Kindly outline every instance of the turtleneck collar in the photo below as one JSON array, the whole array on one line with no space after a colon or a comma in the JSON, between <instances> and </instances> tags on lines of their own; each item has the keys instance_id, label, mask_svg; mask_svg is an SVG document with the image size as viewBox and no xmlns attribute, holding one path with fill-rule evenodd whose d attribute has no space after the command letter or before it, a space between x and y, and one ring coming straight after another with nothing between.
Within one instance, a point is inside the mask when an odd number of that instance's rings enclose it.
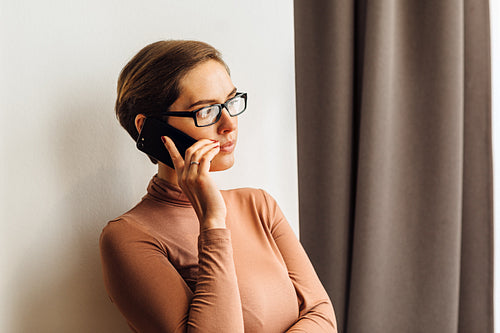
<instances>
[{"instance_id":1,"label":"turtleneck collar","mask_svg":"<svg viewBox=\"0 0 500 333\"><path fill-rule=\"evenodd\" d=\"M182 206L191 206L190 202L186 195L184 194L179 186L170 183L163 179L159 178L157 174L151 179L147 189L148 195L155 199L160 201Z\"/></svg>"}]
</instances>

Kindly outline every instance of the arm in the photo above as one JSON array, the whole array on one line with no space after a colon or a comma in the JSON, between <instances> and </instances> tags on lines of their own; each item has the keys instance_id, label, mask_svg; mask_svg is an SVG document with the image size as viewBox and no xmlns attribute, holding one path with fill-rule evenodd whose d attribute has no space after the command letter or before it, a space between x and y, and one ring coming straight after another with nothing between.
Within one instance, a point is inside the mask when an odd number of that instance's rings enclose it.
<instances>
[{"instance_id":1,"label":"arm","mask_svg":"<svg viewBox=\"0 0 500 333\"><path fill-rule=\"evenodd\" d=\"M166 251L157 240L131 223L123 220L119 220L110 223L103 231L100 241L104 278L107 290L112 300L127 319L131 327L138 332L243 332L243 324L241 305L232 256L232 250L229 229L212 229L201 232L199 239L199 276L194 294L166 257Z\"/></svg>"},{"instance_id":2,"label":"arm","mask_svg":"<svg viewBox=\"0 0 500 333\"><path fill-rule=\"evenodd\" d=\"M110 223L108 231L104 231L101 240L101 248L105 277L111 295L132 326L141 332L243 332L243 322L241 304L234 266L230 233L225 227L226 209L222 195L209 175L210 163L220 150L220 144L216 141L204 139L198 141L186 151L186 163L169 137L162 137L173 162L179 186L188 197L197 215L200 226L200 236L198 242L198 276L195 290L193 294L168 259L166 251L158 241L143 231L130 232L130 226L117 222Z\"/></svg>"},{"instance_id":3,"label":"arm","mask_svg":"<svg viewBox=\"0 0 500 333\"><path fill-rule=\"evenodd\" d=\"M295 288L297 294L299 305L299 317L297 321L287 332L337 332L337 324L332 304L313 267L307 255L284 216L276 202L270 195L263 191L269 212L269 218L271 222L271 232L284 260L288 270L289 276Z\"/></svg>"}]
</instances>

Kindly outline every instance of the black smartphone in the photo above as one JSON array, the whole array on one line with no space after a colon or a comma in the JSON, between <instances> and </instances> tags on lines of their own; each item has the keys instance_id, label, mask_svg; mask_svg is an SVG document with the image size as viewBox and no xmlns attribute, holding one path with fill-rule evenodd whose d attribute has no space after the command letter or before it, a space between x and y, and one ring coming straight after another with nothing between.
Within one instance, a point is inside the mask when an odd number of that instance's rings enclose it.
<instances>
[{"instance_id":1,"label":"black smartphone","mask_svg":"<svg viewBox=\"0 0 500 333\"><path fill-rule=\"evenodd\" d=\"M174 168L172 160L161 138L163 136L167 136L171 138L175 144L180 154L184 158L186 150L197 141L197 140L159 119L153 118L145 118L140 134L137 140L136 145L139 150L169 166Z\"/></svg>"}]
</instances>

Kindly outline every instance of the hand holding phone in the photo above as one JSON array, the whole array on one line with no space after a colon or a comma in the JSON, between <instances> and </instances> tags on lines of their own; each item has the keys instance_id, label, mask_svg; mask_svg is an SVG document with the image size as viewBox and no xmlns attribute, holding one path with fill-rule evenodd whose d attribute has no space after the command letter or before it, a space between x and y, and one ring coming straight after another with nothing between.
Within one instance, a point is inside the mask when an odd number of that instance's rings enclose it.
<instances>
[{"instance_id":1,"label":"hand holding phone","mask_svg":"<svg viewBox=\"0 0 500 333\"><path fill-rule=\"evenodd\" d=\"M194 173L199 178L205 178L200 182L188 183L184 180L191 177L179 177L179 185L190 200L197 215L200 223L200 230L219 228L225 228L226 206L221 194L213 180L207 172L199 172L200 165L192 165L189 163L175 170L179 174ZM166 147L161 138L163 136L169 137L173 142L182 158L191 161L192 154L207 144L206 140L202 140L198 141L179 130L158 119L152 118L146 118L137 141L137 148L150 156L175 169L171 158ZM186 150L196 143L190 156L186 156ZM210 152L209 154L215 154L219 150ZM212 148L219 147L218 145Z\"/></svg>"}]
</instances>

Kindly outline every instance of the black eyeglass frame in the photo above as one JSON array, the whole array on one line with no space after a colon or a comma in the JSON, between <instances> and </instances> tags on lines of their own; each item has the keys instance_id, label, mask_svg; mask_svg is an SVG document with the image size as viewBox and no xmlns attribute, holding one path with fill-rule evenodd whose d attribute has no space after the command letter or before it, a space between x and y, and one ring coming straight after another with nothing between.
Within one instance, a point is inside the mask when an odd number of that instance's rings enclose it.
<instances>
[{"instance_id":1,"label":"black eyeglass frame","mask_svg":"<svg viewBox=\"0 0 500 333\"><path fill-rule=\"evenodd\" d=\"M237 116L241 114L246 110L247 106L247 93L243 92L237 92L235 96L231 98L224 103L220 104L215 104L203 107L199 109L191 111L165 111L156 115L159 116L171 116L182 117L193 118L196 127L207 127L217 123L220 119L222 113L222 109L225 108L228 112L231 117ZM211 123L207 125L198 125L196 114L201 111L207 108L213 107L218 105L219 112L215 120ZM238 97L242 97L244 100L244 107L242 111L236 114L231 114L227 105L229 102Z\"/></svg>"}]
</instances>

